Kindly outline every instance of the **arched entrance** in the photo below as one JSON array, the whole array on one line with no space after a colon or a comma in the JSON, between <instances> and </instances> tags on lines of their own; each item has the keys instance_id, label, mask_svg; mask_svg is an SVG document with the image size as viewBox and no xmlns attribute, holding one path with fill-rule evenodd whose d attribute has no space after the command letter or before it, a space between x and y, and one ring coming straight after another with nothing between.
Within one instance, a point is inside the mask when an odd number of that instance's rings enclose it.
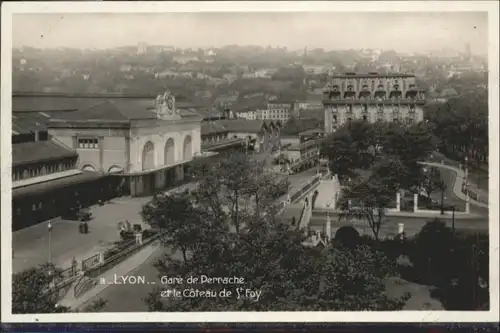
<instances>
[{"instance_id":1,"label":"arched entrance","mask_svg":"<svg viewBox=\"0 0 500 333\"><path fill-rule=\"evenodd\" d=\"M189 135L185 137L183 145L183 159L184 161L193 159L192 158L192 142L191 135L190 137Z\"/></svg>"},{"instance_id":2,"label":"arched entrance","mask_svg":"<svg viewBox=\"0 0 500 333\"><path fill-rule=\"evenodd\" d=\"M89 164L87 164L82 167L82 171L87 171L96 172L96 170L94 166Z\"/></svg>"},{"instance_id":3,"label":"arched entrance","mask_svg":"<svg viewBox=\"0 0 500 333\"><path fill-rule=\"evenodd\" d=\"M155 165L154 156L154 144L150 141L148 141L145 145L142 152L142 169L143 171L151 169L154 169Z\"/></svg>"},{"instance_id":4,"label":"arched entrance","mask_svg":"<svg viewBox=\"0 0 500 333\"><path fill-rule=\"evenodd\" d=\"M175 163L175 143L173 139L171 138L169 138L166 143L165 145L164 156L164 164L166 165L170 165Z\"/></svg>"}]
</instances>

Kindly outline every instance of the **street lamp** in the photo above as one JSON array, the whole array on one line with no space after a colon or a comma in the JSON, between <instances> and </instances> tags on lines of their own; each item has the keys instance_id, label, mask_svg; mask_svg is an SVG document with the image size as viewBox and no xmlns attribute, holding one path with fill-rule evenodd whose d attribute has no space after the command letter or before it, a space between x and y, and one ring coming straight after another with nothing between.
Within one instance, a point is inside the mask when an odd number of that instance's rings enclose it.
<instances>
[{"instance_id":1,"label":"street lamp","mask_svg":"<svg viewBox=\"0 0 500 333\"><path fill-rule=\"evenodd\" d=\"M317 174L319 177L320 173L320 151L318 146L317 159Z\"/></svg>"},{"instance_id":2,"label":"street lamp","mask_svg":"<svg viewBox=\"0 0 500 333\"><path fill-rule=\"evenodd\" d=\"M52 262L51 253L51 239L52 225L50 219L47 226L48 228L48 260L49 266Z\"/></svg>"},{"instance_id":3,"label":"street lamp","mask_svg":"<svg viewBox=\"0 0 500 333\"><path fill-rule=\"evenodd\" d=\"M455 234L455 205L452 205L452 233L454 237Z\"/></svg>"}]
</instances>

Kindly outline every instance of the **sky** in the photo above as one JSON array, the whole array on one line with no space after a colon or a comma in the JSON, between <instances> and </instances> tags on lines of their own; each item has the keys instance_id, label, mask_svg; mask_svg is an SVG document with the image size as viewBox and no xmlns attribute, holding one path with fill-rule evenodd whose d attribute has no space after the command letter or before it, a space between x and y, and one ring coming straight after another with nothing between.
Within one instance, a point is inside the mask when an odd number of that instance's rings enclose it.
<instances>
[{"instance_id":1,"label":"sky","mask_svg":"<svg viewBox=\"0 0 500 333\"><path fill-rule=\"evenodd\" d=\"M429 51L448 48L464 52L468 43L473 54L487 54L488 17L486 12L415 12L341 13L337 12L323 13L306 12L228 13L203 13L99 13L43 14L13 14L13 47L28 46L44 48L61 47L86 48L109 48L128 45L136 45L141 42L153 45L167 45L181 48L218 47L231 44L244 45L279 46L291 49L322 48L326 50L371 48L407 52Z\"/></svg>"}]
</instances>

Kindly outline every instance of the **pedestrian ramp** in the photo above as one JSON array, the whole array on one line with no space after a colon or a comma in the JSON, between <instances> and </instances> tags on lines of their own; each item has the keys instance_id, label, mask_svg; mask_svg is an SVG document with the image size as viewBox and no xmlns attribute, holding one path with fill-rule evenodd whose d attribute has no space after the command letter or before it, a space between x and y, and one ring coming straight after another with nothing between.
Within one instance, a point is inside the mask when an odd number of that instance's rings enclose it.
<instances>
[{"instance_id":1,"label":"pedestrian ramp","mask_svg":"<svg viewBox=\"0 0 500 333\"><path fill-rule=\"evenodd\" d=\"M317 196L316 196L314 208L329 209L336 210L336 204L340 195L341 187L337 177L334 176L329 179L322 179L316 191L318 192Z\"/></svg>"}]
</instances>

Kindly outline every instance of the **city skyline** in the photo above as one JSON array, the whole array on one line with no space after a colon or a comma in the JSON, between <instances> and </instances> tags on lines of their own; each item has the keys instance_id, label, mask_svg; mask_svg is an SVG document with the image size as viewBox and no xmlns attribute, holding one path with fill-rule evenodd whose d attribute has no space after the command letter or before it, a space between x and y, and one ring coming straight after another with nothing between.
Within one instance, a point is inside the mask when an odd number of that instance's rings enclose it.
<instances>
[{"instance_id":1,"label":"city skyline","mask_svg":"<svg viewBox=\"0 0 500 333\"><path fill-rule=\"evenodd\" d=\"M334 49L372 49L395 50L402 52L417 52L447 49L464 52L469 44L472 54L482 55L487 54L488 42L488 12L402 12L350 13L331 12L327 13L283 13L270 12L258 13L224 13L206 12L204 13L139 13L135 14L123 13L17 14L13 14L13 47L59 48L57 47L103 49L135 45L142 43L153 45L169 45L181 48L195 48L220 47L228 45L249 45L283 47L290 49L313 48ZM324 33L331 30L331 34Z\"/></svg>"}]
</instances>

